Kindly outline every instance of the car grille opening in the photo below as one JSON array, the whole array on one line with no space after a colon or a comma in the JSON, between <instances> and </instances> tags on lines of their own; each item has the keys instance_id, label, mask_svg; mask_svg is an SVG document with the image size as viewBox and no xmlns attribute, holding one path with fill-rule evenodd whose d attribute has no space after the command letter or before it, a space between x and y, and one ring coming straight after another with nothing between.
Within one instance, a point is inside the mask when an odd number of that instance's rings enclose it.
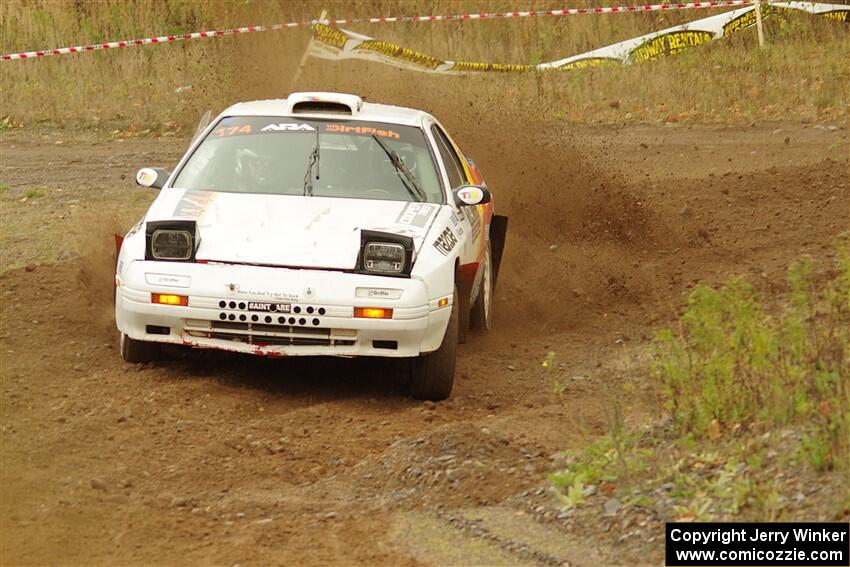
<instances>
[{"instance_id":1,"label":"car grille opening","mask_svg":"<svg viewBox=\"0 0 850 567\"><path fill-rule=\"evenodd\" d=\"M306 327L235 321L212 321L188 320L184 331L190 336L240 342L248 344L263 346L267 345L280 346L327 346L334 347L353 346L356 341L356 331L343 329L335 329L316 327Z\"/></svg>"},{"instance_id":2,"label":"car grille opening","mask_svg":"<svg viewBox=\"0 0 850 567\"><path fill-rule=\"evenodd\" d=\"M146 333L154 335L170 335L170 327L161 326L153 325L146 325Z\"/></svg>"}]
</instances>

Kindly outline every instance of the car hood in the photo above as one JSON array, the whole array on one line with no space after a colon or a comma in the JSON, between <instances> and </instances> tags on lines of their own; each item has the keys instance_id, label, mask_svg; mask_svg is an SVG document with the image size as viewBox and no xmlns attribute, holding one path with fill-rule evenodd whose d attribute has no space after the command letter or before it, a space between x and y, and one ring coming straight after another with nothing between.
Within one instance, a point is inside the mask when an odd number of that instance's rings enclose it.
<instances>
[{"instance_id":1,"label":"car hood","mask_svg":"<svg viewBox=\"0 0 850 567\"><path fill-rule=\"evenodd\" d=\"M414 249L418 250L441 205L394 201L214 192L174 189L166 189L149 212L145 220L190 219L198 221L200 244L195 257L201 260L330 269L355 269L361 243L360 229L375 230L413 237Z\"/></svg>"}]
</instances>

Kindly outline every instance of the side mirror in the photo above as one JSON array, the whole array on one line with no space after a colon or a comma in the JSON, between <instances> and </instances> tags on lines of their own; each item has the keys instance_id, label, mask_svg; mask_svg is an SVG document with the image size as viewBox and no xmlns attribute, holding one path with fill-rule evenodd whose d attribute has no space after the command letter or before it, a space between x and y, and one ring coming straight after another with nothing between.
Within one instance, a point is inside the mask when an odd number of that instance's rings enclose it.
<instances>
[{"instance_id":1,"label":"side mirror","mask_svg":"<svg viewBox=\"0 0 850 567\"><path fill-rule=\"evenodd\" d=\"M455 203L458 207L479 205L489 203L492 199L491 193L486 187L475 185L463 185L454 190Z\"/></svg>"},{"instance_id":2,"label":"side mirror","mask_svg":"<svg viewBox=\"0 0 850 567\"><path fill-rule=\"evenodd\" d=\"M145 187L161 189L165 184L167 180L170 176L170 172L162 168L142 168L137 172L136 179L136 183L141 186Z\"/></svg>"}]
</instances>

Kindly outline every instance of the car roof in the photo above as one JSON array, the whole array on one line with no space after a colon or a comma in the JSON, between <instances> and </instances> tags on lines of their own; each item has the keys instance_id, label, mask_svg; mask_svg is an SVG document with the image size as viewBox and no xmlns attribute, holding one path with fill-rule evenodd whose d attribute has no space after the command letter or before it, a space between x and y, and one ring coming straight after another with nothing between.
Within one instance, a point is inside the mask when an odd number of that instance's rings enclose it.
<instances>
[{"instance_id":1,"label":"car roof","mask_svg":"<svg viewBox=\"0 0 850 567\"><path fill-rule=\"evenodd\" d=\"M360 96L343 93L321 92L299 92L290 94L287 98L241 102L233 105L222 112L222 116L265 116L330 118L388 123L421 127L427 118L432 118L430 114L420 110L390 105L366 102ZM339 111L318 109L323 105L331 105Z\"/></svg>"}]
</instances>

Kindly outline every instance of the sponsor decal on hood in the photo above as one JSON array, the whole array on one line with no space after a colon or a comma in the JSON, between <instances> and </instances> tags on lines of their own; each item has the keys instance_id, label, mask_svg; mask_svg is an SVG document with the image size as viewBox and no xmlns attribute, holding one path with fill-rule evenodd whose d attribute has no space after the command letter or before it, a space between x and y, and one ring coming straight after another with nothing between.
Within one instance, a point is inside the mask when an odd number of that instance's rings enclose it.
<instances>
[{"instance_id":1,"label":"sponsor decal on hood","mask_svg":"<svg viewBox=\"0 0 850 567\"><path fill-rule=\"evenodd\" d=\"M187 218L195 220L201 220L209 205L214 200L217 193L208 191L186 190L176 205L174 210L172 216L176 218Z\"/></svg>"},{"instance_id":2,"label":"sponsor decal on hood","mask_svg":"<svg viewBox=\"0 0 850 567\"><path fill-rule=\"evenodd\" d=\"M401 212L396 220L396 224L424 228L429 225L432 218L435 212L438 208L436 204L411 202L407 204Z\"/></svg>"}]
</instances>

